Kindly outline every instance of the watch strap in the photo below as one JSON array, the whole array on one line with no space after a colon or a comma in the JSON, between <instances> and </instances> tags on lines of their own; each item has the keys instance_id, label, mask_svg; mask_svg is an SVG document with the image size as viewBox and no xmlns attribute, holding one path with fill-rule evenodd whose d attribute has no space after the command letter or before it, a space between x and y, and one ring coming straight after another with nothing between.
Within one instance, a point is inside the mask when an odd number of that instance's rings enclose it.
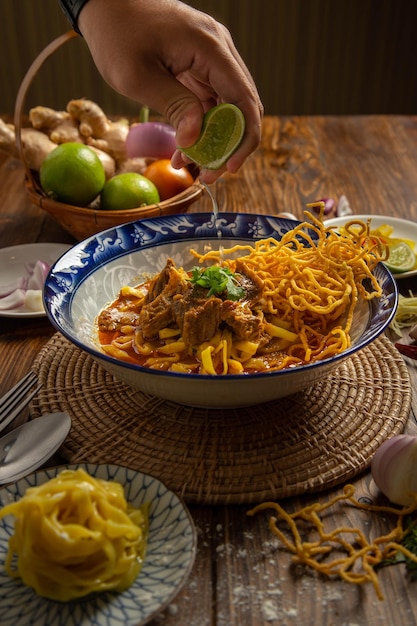
<instances>
[{"instance_id":1,"label":"watch strap","mask_svg":"<svg viewBox=\"0 0 417 626\"><path fill-rule=\"evenodd\" d=\"M62 10L64 14L70 23L73 29L80 34L81 34L78 27L78 17L82 9L89 0L58 0Z\"/></svg>"}]
</instances>

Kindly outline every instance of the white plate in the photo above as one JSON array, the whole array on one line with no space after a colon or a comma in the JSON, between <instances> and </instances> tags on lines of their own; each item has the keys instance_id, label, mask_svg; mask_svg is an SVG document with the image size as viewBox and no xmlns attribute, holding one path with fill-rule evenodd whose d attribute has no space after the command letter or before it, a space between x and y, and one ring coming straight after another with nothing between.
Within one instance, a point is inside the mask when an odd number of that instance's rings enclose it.
<instances>
[{"instance_id":1,"label":"white plate","mask_svg":"<svg viewBox=\"0 0 417 626\"><path fill-rule=\"evenodd\" d=\"M39 259L50 265L54 263L66 252L72 247L66 244L52 243L32 243L3 248L0 249L0 285L7 285L12 283L28 273L28 266L35 264ZM45 316L45 311L31 311L23 307L0 311L0 317L40 317Z\"/></svg>"},{"instance_id":2,"label":"white plate","mask_svg":"<svg viewBox=\"0 0 417 626\"><path fill-rule=\"evenodd\" d=\"M393 232L391 236L395 238L402 238L414 241L415 243L415 251L417 254L417 222L415 222L399 218L386 216L366 215L349 215L351 216L332 218L324 221L326 226L344 226L348 221L355 220L366 221L371 218L371 229L375 229L385 224L393 227ZM417 268L411 271L402 273L393 273L393 275L396 280L410 277L417 275Z\"/></svg>"},{"instance_id":3,"label":"white plate","mask_svg":"<svg viewBox=\"0 0 417 626\"><path fill-rule=\"evenodd\" d=\"M148 475L115 465L80 464L64 466L71 469L82 467L91 475L102 479L119 481L124 487L126 499L136 506L150 501L148 546L143 567L136 580L129 589L121 593L104 593L91 596L83 600L66 603L56 602L42 598L18 579L10 578L4 568L9 538L13 531L13 516L7 516L0 521L0 626L76 626L144 626L173 601L185 582L193 566L196 552L196 531L191 517L183 502L160 481ZM35 473L0 490L0 505L2 506L23 496L28 487L43 483L57 475L64 467L58 467Z\"/></svg>"}]
</instances>

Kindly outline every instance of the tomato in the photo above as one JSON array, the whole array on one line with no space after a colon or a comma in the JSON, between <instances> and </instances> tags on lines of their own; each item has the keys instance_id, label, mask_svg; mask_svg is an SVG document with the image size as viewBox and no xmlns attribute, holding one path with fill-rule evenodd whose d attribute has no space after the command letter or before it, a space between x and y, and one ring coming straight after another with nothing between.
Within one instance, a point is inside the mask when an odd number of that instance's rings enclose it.
<instances>
[{"instance_id":1,"label":"tomato","mask_svg":"<svg viewBox=\"0 0 417 626\"><path fill-rule=\"evenodd\" d=\"M187 168L177 169L173 168L169 159L160 159L153 162L147 167L143 173L144 176L153 182L158 189L161 201L168 199L180 193L192 185L194 180Z\"/></svg>"}]
</instances>

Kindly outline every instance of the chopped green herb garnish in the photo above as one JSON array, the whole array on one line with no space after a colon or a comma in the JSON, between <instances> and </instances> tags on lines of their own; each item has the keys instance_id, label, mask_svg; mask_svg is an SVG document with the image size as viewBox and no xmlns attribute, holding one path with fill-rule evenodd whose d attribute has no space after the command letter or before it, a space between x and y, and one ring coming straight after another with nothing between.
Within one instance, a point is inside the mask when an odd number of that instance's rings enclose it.
<instances>
[{"instance_id":1,"label":"chopped green herb garnish","mask_svg":"<svg viewBox=\"0 0 417 626\"><path fill-rule=\"evenodd\" d=\"M380 565L381 567L400 564L405 564L406 569L411 581L417 580L417 563L400 551L397 551L393 556L382 561ZM417 556L417 522L410 517L407 520L407 533L400 543L413 554Z\"/></svg>"},{"instance_id":2,"label":"chopped green herb garnish","mask_svg":"<svg viewBox=\"0 0 417 626\"><path fill-rule=\"evenodd\" d=\"M209 290L207 296L218 295L225 293L228 299L235 301L241 299L244 295L245 291L239 284L236 276L231 270L226 267L222 267L215 265L205 268L194 267L191 271L191 282Z\"/></svg>"},{"instance_id":3,"label":"chopped green herb garnish","mask_svg":"<svg viewBox=\"0 0 417 626\"><path fill-rule=\"evenodd\" d=\"M417 529L416 522L409 520L409 526L408 531L401 544L406 548L412 553L417 556ZM408 558L404 554L404 559L406 566L406 568L412 580L417 580L417 563Z\"/></svg>"}]
</instances>

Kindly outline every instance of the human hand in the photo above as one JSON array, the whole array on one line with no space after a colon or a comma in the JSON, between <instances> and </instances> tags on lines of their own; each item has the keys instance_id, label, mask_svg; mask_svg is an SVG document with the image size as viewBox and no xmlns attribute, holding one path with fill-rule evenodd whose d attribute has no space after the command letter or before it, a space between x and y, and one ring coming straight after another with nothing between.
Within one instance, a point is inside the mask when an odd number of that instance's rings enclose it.
<instances>
[{"instance_id":1,"label":"human hand","mask_svg":"<svg viewBox=\"0 0 417 626\"><path fill-rule=\"evenodd\" d=\"M263 107L252 77L236 49L228 30L213 18L176 0L125 0L121 2L106 0L89 0L80 13L78 26L89 48L96 65L105 80L118 92L161 113L176 130L177 146L188 147L196 141L200 132L204 113L213 106L221 102L233 103L241 109L245 117L246 127L243 141L224 167L218 170L202 170L200 177L205 183L212 183L226 171L235 173L260 143ZM184 166L184 155L177 150L171 159L174 167Z\"/></svg>"}]
</instances>

